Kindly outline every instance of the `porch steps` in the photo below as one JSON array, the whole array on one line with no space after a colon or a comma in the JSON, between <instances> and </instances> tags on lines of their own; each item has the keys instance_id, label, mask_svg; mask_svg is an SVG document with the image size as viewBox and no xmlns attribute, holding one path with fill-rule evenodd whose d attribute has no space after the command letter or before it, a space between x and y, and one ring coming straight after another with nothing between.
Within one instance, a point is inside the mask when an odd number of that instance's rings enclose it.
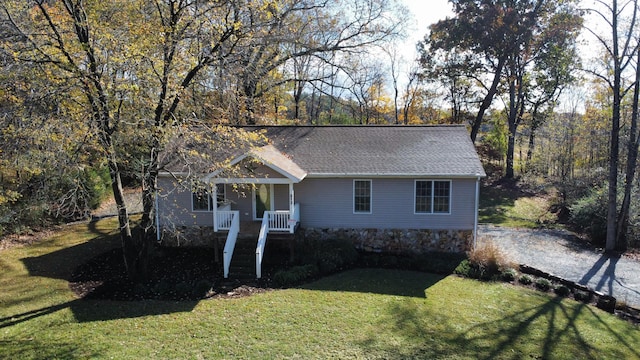
<instances>
[{"instance_id":1,"label":"porch steps","mask_svg":"<svg viewBox=\"0 0 640 360\"><path fill-rule=\"evenodd\" d=\"M229 279L246 280L256 280L255 257L257 238L243 237L238 237L230 265L229 272Z\"/></svg>"},{"instance_id":2,"label":"porch steps","mask_svg":"<svg viewBox=\"0 0 640 360\"><path fill-rule=\"evenodd\" d=\"M251 233L241 233L238 236L230 265L228 281L247 283L256 280L255 255L258 235ZM285 262L293 257L293 234L282 232L270 232L267 236L267 241L263 260L263 264L269 264ZM227 237L225 233L219 237L222 245Z\"/></svg>"}]
</instances>

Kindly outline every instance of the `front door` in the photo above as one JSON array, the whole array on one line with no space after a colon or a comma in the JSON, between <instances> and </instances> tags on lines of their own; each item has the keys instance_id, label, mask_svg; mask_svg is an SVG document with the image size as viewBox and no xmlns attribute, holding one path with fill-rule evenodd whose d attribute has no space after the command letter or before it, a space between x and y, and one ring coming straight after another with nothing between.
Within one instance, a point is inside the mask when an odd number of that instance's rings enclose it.
<instances>
[{"instance_id":1,"label":"front door","mask_svg":"<svg viewBox=\"0 0 640 360\"><path fill-rule=\"evenodd\" d=\"M257 184L253 191L254 192L253 201L254 216L254 220L261 220L263 217L264 211L271 211L273 203L273 184Z\"/></svg>"}]
</instances>

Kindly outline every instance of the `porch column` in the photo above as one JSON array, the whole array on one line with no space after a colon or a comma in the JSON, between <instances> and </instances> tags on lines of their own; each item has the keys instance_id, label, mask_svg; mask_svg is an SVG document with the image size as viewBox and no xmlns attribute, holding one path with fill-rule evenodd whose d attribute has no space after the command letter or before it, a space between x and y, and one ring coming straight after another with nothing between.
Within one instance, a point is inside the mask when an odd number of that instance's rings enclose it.
<instances>
[{"instance_id":1,"label":"porch column","mask_svg":"<svg viewBox=\"0 0 640 360\"><path fill-rule=\"evenodd\" d=\"M295 204L293 182L289 182L289 223L290 233L294 232L295 223L293 221L293 214L295 206ZM299 217L296 213L295 217Z\"/></svg>"},{"instance_id":2,"label":"porch column","mask_svg":"<svg viewBox=\"0 0 640 360\"><path fill-rule=\"evenodd\" d=\"M217 213L217 185L214 180L210 194L211 194L210 198L210 201L213 201L213 212L212 210L213 216L213 222L214 232L218 232Z\"/></svg>"}]
</instances>

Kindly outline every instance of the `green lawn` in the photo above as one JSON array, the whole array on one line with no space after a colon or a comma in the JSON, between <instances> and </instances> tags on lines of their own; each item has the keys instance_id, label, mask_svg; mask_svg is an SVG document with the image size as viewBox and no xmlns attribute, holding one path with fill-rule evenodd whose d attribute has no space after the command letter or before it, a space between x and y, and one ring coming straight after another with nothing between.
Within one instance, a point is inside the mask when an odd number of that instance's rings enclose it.
<instances>
[{"instance_id":1,"label":"green lawn","mask_svg":"<svg viewBox=\"0 0 640 360\"><path fill-rule=\"evenodd\" d=\"M516 227L535 228L539 227L543 224L553 224L556 220L554 215L548 211L549 205L548 201L545 197L525 196L515 190L483 186L480 192L479 217L479 223L488 223L510 227Z\"/></svg>"},{"instance_id":2,"label":"green lawn","mask_svg":"<svg viewBox=\"0 0 640 360\"><path fill-rule=\"evenodd\" d=\"M447 277L415 272L371 269L359 269L338 274L295 289L277 290L240 299L220 299L189 302L144 301L136 302L88 301L75 299L65 279L71 269L89 255L118 245L117 238L110 234L116 223L110 220L91 225L76 225L40 244L0 252L0 358L33 359L113 358L118 359L162 358L299 358L391 358L515 359L528 358L561 359L625 359L640 358L640 329L590 306L501 283L484 283L451 276Z\"/></svg>"}]
</instances>

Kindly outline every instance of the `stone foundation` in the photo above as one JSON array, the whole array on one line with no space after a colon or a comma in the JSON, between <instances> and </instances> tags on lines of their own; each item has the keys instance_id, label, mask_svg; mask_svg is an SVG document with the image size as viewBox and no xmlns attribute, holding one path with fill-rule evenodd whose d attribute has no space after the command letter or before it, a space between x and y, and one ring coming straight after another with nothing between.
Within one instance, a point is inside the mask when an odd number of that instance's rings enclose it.
<instances>
[{"instance_id":1,"label":"stone foundation","mask_svg":"<svg viewBox=\"0 0 640 360\"><path fill-rule=\"evenodd\" d=\"M160 245L168 247L194 247L213 248L216 242L216 235L212 227L208 226L207 227L201 226L191 226L189 227L162 228L161 231Z\"/></svg>"},{"instance_id":2,"label":"stone foundation","mask_svg":"<svg viewBox=\"0 0 640 360\"><path fill-rule=\"evenodd\" d=\"M402 255L425 253L435 251L461 253L471 249L473 242L473 230L437 230L415 229L340 229L336 228L320 229L310 228L303 229L305 238L315 240L338 239L347 239L353 243L356 249L367 252L377 252Z\"/></svg>"},{"instance_id":3,"label":"stone foundation","mask_svg":"<svg viewBox=\"0 0 640 360\"><path fill-rule=\"evenodd\" d=\"M471 249L473 240L473 230L436 230L414 229L377 229L307 228L302 230L298 234L308 239L321 241L331 239L347 239L359 250L367 252L376 252L403 255L426 253L433 251L461 253ZM196 247L213 248L216 242L216 235L212 227L191 226L192 227L162 228L160 245L170 247Z\"/></svg>"}]
</instances>

